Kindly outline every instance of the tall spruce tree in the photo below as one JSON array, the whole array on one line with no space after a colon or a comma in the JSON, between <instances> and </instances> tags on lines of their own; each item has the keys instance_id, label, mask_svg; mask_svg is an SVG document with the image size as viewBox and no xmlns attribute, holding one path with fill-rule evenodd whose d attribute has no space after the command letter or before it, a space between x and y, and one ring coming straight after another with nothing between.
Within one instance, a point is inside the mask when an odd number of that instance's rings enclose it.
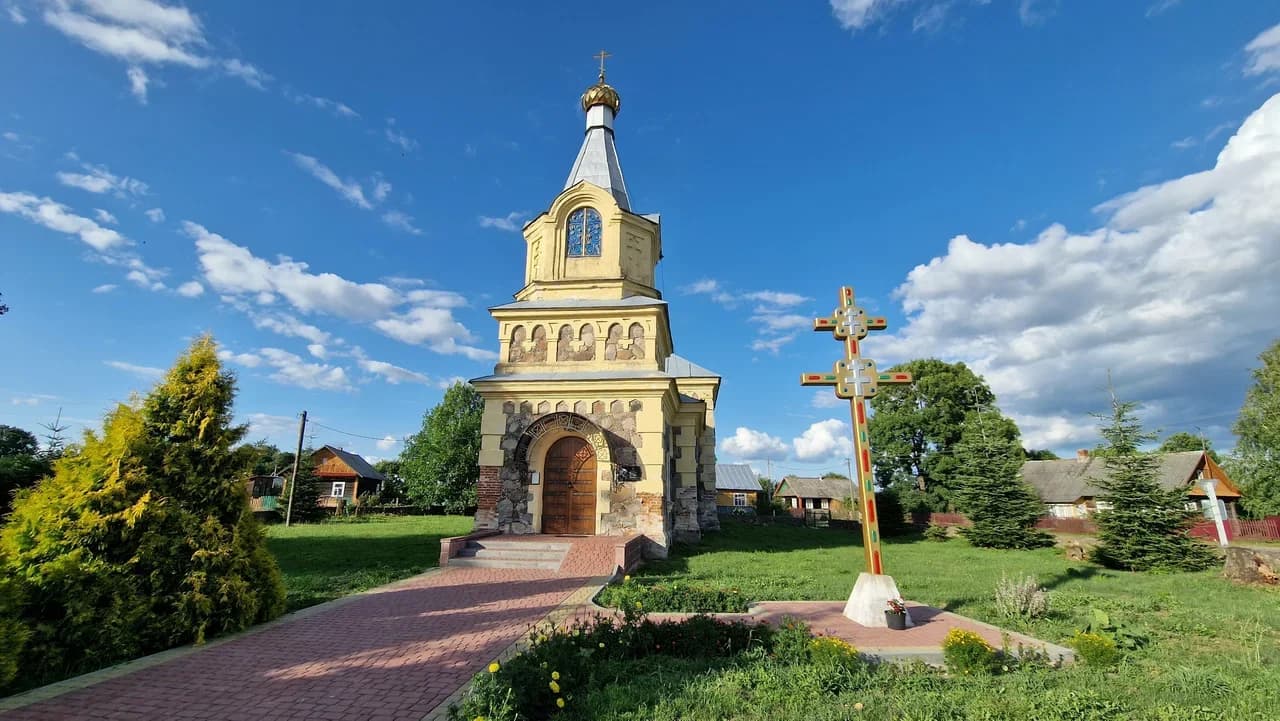
<instances>
[{"instance_id":1,"label":"tall spruce tree","mask_svg":"<svg viewBox=\"0 0 1280 721\"><path fill-rule=\"evenodd\" d=\"M1035 492L1020 476L1024 455L1016 425L995 410L973 411L965 419L964 429L954 450L958 467L954 479L955 489L953 498L956 505L973 523L961 532L976 546L996 548L1032 548L1052 545L1053 541L1050 535L1035 528L1036 522L1044 512L1044 506Z\"/></svg>"},{"instance_id":2,"label":"tall spruce tree","mask_svg":"<svg viewBox=\"0 0 1280 721\"><path fill-rule=\"evenodd\" d=\"M296 486L291 471L287 474L282 503L288 503L292 493L292 503L289 515L291 523L321 521L329 515L329 509L319 504L323 490L314 472L315 465L312 459L313 449L307 448L303 452L299 462Z\"/></svg>"},{"instance_id":3,"label":"tall spruce tree","mask_svg":"<svg viewBox=\"0 0 1280 721\"><path fill-rule=\"evenodd\" d=\"M21 581L18 593L0 594L0 617L19 618L31 634L20 659L21 674L30 679L85 670L225 632L236 631L281 613L285 598L280 575L258 523L254 520L232 445L244 434L244 427L231 425L234 378L220 368L212 338L199 338L146 397L131 405L121 405L107 415L102 434L86 433L84 444L58 460L53 476L17 496L11 520L0 532L1 572Z\"/></svg>"},{"instance_id":4,"label":"tall spruce tree","mask_svg":"<svg viewBox=\"0 0 1280 721\"><path fill-rule=\"evenodd\" d=\"M1154 439L1154 435L1144 432L1140 421L1135 415L1136 403L1118 400L1113 393L1111 416L1101 416L1106 422L1101 431L1105 441L1107 473L1097 482L1102 491L1097 500L1108 507L1095 514L1099 543L1094 553L1096 559L1105 565L1131 570L1202 570L1214 564L1218 559L1210 548L1187 534L1195 513L1185 509L1185 491L1181 489L1164 490L1159 484L1159 456L1139 451L1141 445Z\"/></svg>"}]
</instances>

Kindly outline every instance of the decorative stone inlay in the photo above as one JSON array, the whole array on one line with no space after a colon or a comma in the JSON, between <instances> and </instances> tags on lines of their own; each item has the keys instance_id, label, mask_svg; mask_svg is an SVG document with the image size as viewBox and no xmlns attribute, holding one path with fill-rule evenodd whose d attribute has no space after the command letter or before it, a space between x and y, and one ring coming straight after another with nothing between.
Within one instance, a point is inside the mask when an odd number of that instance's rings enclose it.
<instances>
[{"instance_id":1,"label":"decorative stone inlay","mask_svg":"<svg viewBox=\"0 0 1280 721\"><path fill-rule=\"evenodd\" d=\"M590 322L582 325L578 335L578 341L575 345L573 327L568 324L562 325L559 331L557 346L557 361L590 361L595 359L595 351L596 339L594 327Z\"/></svg>"},{"instance_id":2,"label":"decorative stone inlay","mask_svg":"<svg viewBox=\"0 0 1280 721\"><path fill-rule=\"evenodd\" d=\"M508 356L508 363L544 363L547 358L547 337L546 328L541 325L534 326L531 340L526 342L528 335L524 325L518 325L513 328Z\"/></svg>"},{"instance_id":3,"label":"decorative stone inlay","mask_svg":"<svg viewBox=\"0 0 1280 721\"><path fill-rule=\"evenodd\" d=\"M644 348L645 334L643 326L639 323L632 323L627 331L627 339L623 338L623 326L616 323L610 326L605 344L605 360L637 360L646 358Z\"/></svg>"}]
</instances>

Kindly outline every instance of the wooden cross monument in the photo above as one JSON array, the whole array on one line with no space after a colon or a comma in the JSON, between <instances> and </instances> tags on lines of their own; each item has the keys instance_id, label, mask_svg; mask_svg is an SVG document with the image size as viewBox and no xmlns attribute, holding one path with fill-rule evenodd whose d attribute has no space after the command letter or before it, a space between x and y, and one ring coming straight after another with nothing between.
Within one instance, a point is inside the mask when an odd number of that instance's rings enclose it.
<instances>
[{"instance_id":1,"label":"wooden cross monument","mask_svg":"<svg viewBox=\"0 0 1280 721\"><path fill-rule=\"evenodd\" d=\"M855 305L854 292L851 287L841 287L839 304L830 317L814 319L814 331L833 332L834 338L844 342L845 356L835 363L831 373L804 373L801 378L802 386L834 386L837 397L850 400L855 460L855 479L859 492L863 541L867 573L883 575L880 547L880 537L864 401L876 395L879 383L909 383L912 379L909 373L878 373L874 361L860 356L859 342L872 330L883 330L888 326L884 317L868 317L862 308Z\"/></svg>"}]
</instances>

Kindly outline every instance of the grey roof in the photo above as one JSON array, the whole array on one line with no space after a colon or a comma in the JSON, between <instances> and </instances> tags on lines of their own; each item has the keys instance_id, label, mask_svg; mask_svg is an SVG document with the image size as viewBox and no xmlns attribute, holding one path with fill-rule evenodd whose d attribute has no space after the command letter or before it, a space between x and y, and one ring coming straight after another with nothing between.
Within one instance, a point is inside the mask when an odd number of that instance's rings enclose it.
<instances>
[{"instance_id":1,"label":"grey roof","mask_svg":"<svg viewBox=\"0 0 1280 721\"><path fill-rule=\"evenodd\" d=\"M555 299L518 301L492 307L489 310L523 310L569 308L577 309L582 308L604 308L645 307L667 305L667 301L646 296L634 295L619 299Z\"/></svg>"},{"instance_id":2,"label":"grey roof","mask_svg":"<svg viewBox=\"0 0 1280 721\"><path fill-rule=\"evenodd\" d=\"M345 462L348 466L362 478L367 478L381 481L386 480L384 476L376 470L361 456L330 445L325 445L322 450L326 449L332 452Z\"/></svg>"},{"instance_id":3,"label":"grey roof","mask_svg":"<svg viewBox=\"0 0 1280 721\"><path fill-rule=\"evenodd\" d=\"M616 371L589 371L542 373L518 373L501 375L493 374L473 379L471 384L489 381L508 381L591 380L668 379L672 377L666 373L654 370L620 370Z\"/></svg>"},{"instance_id":4,"label":"grey roof","mask_svg":"<svg viewBox=\"0 0 1280 721\"><path fill-rule=\"evenodd\" d=\"M782 481L776 495L781 496L795 496L801 498L818 498L839 499L850 496L854 493L852 481L848 479L786 476Z\"/></svg>"},{"instance_id":5,"label":"grey roof","mask_svg":"<svg viewBox=\"0 0 1280 721\"><path fill-rule=\"evenodd\" d=\"M581 182L588 182L610 192L621 209L630 211L630 204L615 145L612 130L604 126L597 125L588 129L579 153L564 186L566 190ZM605 113L612 113L607 108Z\"/></svg>"},{"instance_id":6,"label":"grey roof","mask_svg":"<svg viewBox=\"0 0 1280 721\"><path fill-rule=\"evenodd\" d=\"M1106 478L1107 470L1104 457L1090 457L1086 460L1070 459L1025 462L1022 468L1022 478L1034 488L1044 503L1071 503L1083 498L1091 498L1103 493L1096 483L1099 478ZM1159 459L1159 484L1163 489L1172 490L1185 488L1193 480L1202 460L1203 453L1199 451L1160 454Z\"/></svg>"},{"instance_id":7,"label":"grey roof","mask_svg":"<svg viewBox=\"0 0 1280 721\"><path fill-rule=\"evenodd\" d=\"M719 374L702 367L683 357L672 353L667 359L665 367L668 375L675 377L699 377L720 378Z\"/></svg>"},{"instance_id":8,"label":"grey roof","mask_svg":"<svg viewBox=\"0 0 1280 721\"><path fill-rule=\"evenodd\" d=\"M761 488L756 475L748 464L716 464L716 489L730 491L749 491L760 492Z\"/></svg>"}]
</instances>

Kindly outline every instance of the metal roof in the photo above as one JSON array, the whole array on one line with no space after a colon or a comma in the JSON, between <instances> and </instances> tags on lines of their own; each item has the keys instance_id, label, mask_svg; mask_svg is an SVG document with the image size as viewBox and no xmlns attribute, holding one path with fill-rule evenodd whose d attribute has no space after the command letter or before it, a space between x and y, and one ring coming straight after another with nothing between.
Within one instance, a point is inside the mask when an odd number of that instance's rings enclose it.
<instances>
[{"instance_id":1,"label":"metal roof","mask_svg":"<svg viewBox=\"0 0 1280 721\"><path fill-rule=\"evenodd\" d=\"M761 492L761 487L757 477L748 464L716 464L716 489L728 491L748 491Z\"/></svg>"},{"instance_id":2,"label":"metal roof","mask_svg":"<svg viewBox=\"0 0 1280 721\"><path fill-rule=\"evenodd\" d=\"M1090 498L1103 494L1097 483L1098 479L1107 477L1105 458L1090 456L1082 459L1077 458L1041 461L1026 461L1022 468L1022 478L1034 488L1044 503L1072 503L1083 498ZM1167 490L1186 489L1194 480L1203 460L1203 452L1198 451L1159 454L1158 477L1159 486ZM1221 495L1238 496L1219 483L1217 492Z\"/></svg>"},{"instance_id":3,"label":"metal roof","mask_svg":"<svg viewBox=\"0 0 1280 721\"><path fill-rule=\"evenodd\" d=\"M614 141L612 129L603 125L596 125L588 128L582 146L564 186L566 190L581 182L588 182L609 192L622 210L630 211L630 203ZM608 108L598 107L603 113L612 114ZM592 122L592 115L588 112L588 124Z\"/></svg>"},{"instance_id":4,"label":"metal roof","mask_svg":"<svg viewBox=\"0 0 1280 721\"><path fill-rule=\"evenodd\" d=\"M667 357L665 368L668 375L675 377L699 377L720 378L719 374L702 367L683 357L675 354L673 354Z\"/></svg>"},{"instance_id":5,"label":"metal roof","mask_svg":"<svg viewBox=\"0 0 1280 721\"><path fill-rule=\"evenodd\" d=\"M360 477L365 478L382 481L386 480L384 476L376 470L361 456L330 445L326 445L320 450L328 450L336 455Z\"/></svg>"},{"instance_id":6,"label":"metal roof","mask_svg":"<svg viewBox=\"0 0 1280 721\"><path fill-rule=\"evenodd\" d=\"M817 498L840 499L854 494L852 480L840 478L824 478L785 476L774 495L781 496L793 496L801 498Z\"/></svg>"},{"instance_id":7,"label":"metal roof","mask_svg":"<svg viewBox=\"0 0 1280 721\"><path fill-rule=\"evenodd\" d=\"M471 383L475 383L491 381L518 381L579 380L583 381L598 380L621 380L636 379L640 380L657 379L668 379L672 377L666 373L654 370L613 370L607 371L550 372L536 373L517 373L501 375L493 374L473 379Z\"/></svg>"},{"instance_id":8,"label":"metal roof","mask_svg":"<svg viewBox=\"0 0 1280 721\"><path fill-rule=\"evenodd\" d=\"M558 299L518 301L491 307L490 310L554 309L561 308L598 308L645 307L668 305L667 301L646 296L634 295L619 299Z\"/></svg>"}]
</instances>

